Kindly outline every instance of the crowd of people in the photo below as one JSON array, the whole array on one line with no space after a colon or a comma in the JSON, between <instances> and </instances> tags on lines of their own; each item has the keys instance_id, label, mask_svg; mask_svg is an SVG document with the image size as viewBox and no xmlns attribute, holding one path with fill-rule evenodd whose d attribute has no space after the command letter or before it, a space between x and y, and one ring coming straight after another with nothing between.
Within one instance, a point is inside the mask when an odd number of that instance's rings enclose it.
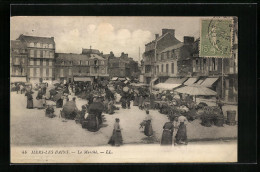
<instances>
[{"instance_id":1,"label":"crowd of people","mask_svg":"<svg viewBox=\"0 0 260 172\"><path fill-rule=\"evenodd\" d=\"M146 113L146 117L140 125L140 128L144 128L144 134L149 137L153 136L152 119L151 115L149 113L150 109L156 109L155 100L159 98L162 99L170 99L169 96L164 97L160 94L154 94L146 87L140 87L136 88L127 83L110 83L102 81L92 83L88 82L67 83L65 84L58 83L48 86L48 84L37 84L33 87L22 88L24 91L27 98L27 108L30 109L36 108L41 109L46 109L45 112L46 116L51 118L55 117L54 111L54 106L61 109L59 113L62 118L73 120L78 124L82 125L82 127L92 132L96 132L102 127L103 121L103 117L102 113L113 115L118 108L115 104L121 104L121 108L126 109L131 109L131 100L133 106L137 106ZM187 133L186 129L187 121L186 117L178 115L173 118L169 118L170 121L165 123L163 127L163 132L161 141L161 145L172 145L173 130L178 129L175 140L175 144L187 144ZM120 119L116 118L111 138L108 142L110 144L116 146L123 144L122 135L120 125ZM88 100L86 104L82 106L81 110L78 109L76 105L76 97ZM51 101L55 104L50 104L46 103L46 99ZM72 100L69 99L69 94L72 98Z\"/></svg>"}]
</instances>

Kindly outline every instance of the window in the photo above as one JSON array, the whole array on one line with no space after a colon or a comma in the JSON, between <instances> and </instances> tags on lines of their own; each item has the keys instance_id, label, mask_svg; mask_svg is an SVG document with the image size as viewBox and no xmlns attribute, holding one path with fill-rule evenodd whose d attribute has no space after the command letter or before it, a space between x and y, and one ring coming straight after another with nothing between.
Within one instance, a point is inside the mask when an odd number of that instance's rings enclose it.
<instances>
[{"instance_id":1,"label":"window","mask_svg":"<svg viewBox=\"0 0 260 172\"><path fill-rule=\"evenodd\" d=\"M46 67L45 69L44 67L42 72L44 73L42 73L43 77L46 77Z\"/></svg>"},{"instance_id":2,"label":"window","mask_svg":"<svg viewBox=\"0 0 260 172\"><path fill-rule=\"evenodd\" d=\"M173 75L174 73L174 63L171 63L171 71Z\"/></svg>"},{"instance_id":3,"label":"window","mask_svg":"<svg viewBox=\"0 0 260 172\"><path fill-rule=\"evenodd\" d=\"M52 61L49 61L49 66L52 66Z\"/></svg>"},{"instance_id":4,"label":"window","mask_svg":"<svg viewBox=\"0 0 260 172\"><path fill-rule=\"evenodd\" d=\"M86 65L89 65L89 61L86 61Z\"/></svg>"},{"instance_id":5,"label":"window","mask_svg":"<svg viewBox=\"0 0 260 172\"><path fill-rule=\"evenodd\" d=\"M53 48L53 44L49 44L49 48Z\"/></svg>"},{"instance_id":6,"label":"window","mask_svg":"<svg viewBox=\"0 0 260 172\"><path fill-rule=\"evenodd\" d=\"M171 52L167 51L167 59L171 58L170 57L170 53Z\"/></svg>"},{"instance_id":7,"label":"window","mask_svg":"<svg viewBox=\"0 0 260 172\"><path fill-rule=\"evenodd\" d=\"M36 68L36 76L39 77L40 75L40 68Z\"/></svg>"},{"instance_id":8,"label":"window","mask_svg":"<svg viewBox=\"0 0 260 172\"><path fill-rule=\"evenodd\" d=\"M34 65L34 60L30 60L30 65Z\"/></svg>"},{"instance_id":9,"label":"window","mask_svg":"<svg viewBox=\"0 0 260 172\"><path fill-rule=\"evenodd\" d=\"M70 76L71 75L72 75L71 69L70 68L68 72Z\"/></svg>"},{"instance_id":10,"label":"window","mask_svg":"<svg viewBox=\"0 0 260 172\"><path fill-rule=\"evenodd\" d=\"M40 58L40 50L37 50L37 58Z\"/></svg>"},{"instance_id":11,"label":"window","mask_svg":"<svg viewBox=\"0 0 260 172\"><path fill-rule=\"evenodd\" d=\"M212 58L212 66L213 70L212 68L213 71L217 69L216 68L215 58Z\"/></svg>"},{"instance_id":12,"label":"window","mask_svg":"<svg viewBox=\"0 0 260 172\"><path fill-rule=\"evenodd\" d=\"M30 50L30 57L34 57L34 50Z\"/></svg>"},{"instance_id":13,"label":"window","mask_svg":"<svg viewBox=\"0 0 260 172\"><path fill-rule=\"evenodd\" d=\"M38 67L40 64L40 60L36 60Z\"/></svg>"},{"instance_id":14,"label":"window","mask_svg":"<svg viewBox=\"0 0 260 172\"><path fill-rule=\"evenodd\" d=\"M15 75L19 75L19 72L17 68L15 71Z\"/></svg>"},{"instance_id":15,"label":"window","mask_svg":"<svg viewBox=\"0 0 260 172\"><path fill-rule=\"evenodd\" d=\"M44 60L43 62L43 66L46 66L46 61Z\"/></svg>"},{"instance_id":16,"label":"window","mask_svg":"<svg viewBox=\"0 0 260 172\"><path fill-rule=\"evenodd\" d=\"M30 47L34 47L34 43L32 41L29 46Z\"/></svg>"},{"instance_id":17,"label":"window","mask_svg":"<svg viewBox=\"0 0 260 172\"><path fill-rule=\"evenodd\" d=\"M53 52L50 52L50 58L53 58L54 57Z\"/></svg>"},{"instance_id":18,"label":"window","mask_svg":"<svg viewBox=\"0 0 260 172\"><path fill-rule=\"evenodd\" d=\"M101 64L102 65L104 65L104 61L102 59Z\"/></svg>"},{"instance_id":19,"label":"window","mask_svg":"<svg viewBox=\"0 0 260 172\"><path fill-rule=\"evenodd\" d=\"M79 64L80 65L82 65L82 61L80 59Z\"/></svg>"},{"instance_id":20,"label":"window","mask_svg":"<svg viewBox=\"0 0 260 172\"><path fill-rule=\"evenodd\" d=\"M60 77L63 77L63 71L64 73L63 69L60 69Z\"/></svg>"},{"instance_id":21,"label":"window","mask_svg":"<svg viewBox=\"0 0 260 172\"><path fill-rule=\"evenodd\" d=\"M49 68L49 77L52 77L52 68Z\"/></svg>"},{"instance_id":22,"label":"window","mask_svg":"<svg viewBox=\"0 0 260 172\"><path fill-rule=\"evenodd\" d=\"M19 59L18 58L14 58L14 64L18 65L19 63Z\"/></svg>"},{"instance_id":23,"label":"window","mask_svg":"<svg viewBox=\"0 0 260 172\"><path fill-rule=\"evenodd\" d=\"M81 73L81 70L79 70L78 73Z\"/></svg>"},{"instance_id":24,"label":"window","mask_svg":"<svg viewBox=\"0 0 260 172\"><path fill-rule=\"evenodd\" d=\"M169 69L169 65L167 64L166 64L166 72L167 74L169 72L168 67Z\"/></svg>"},{"instance_id":25,"label":"window","mask_svg":"<svg viewBox=\"0 0 260 172\"><path fill-rule=\"evenodd\" d=\"M43 43L40 43L40 47L43 48Z\"/></svg>"},{"instance_id":26,"label":"window","mask_svg":"<svg viewBox=\"0 0 260 172\"><path fill-rule=\"evenodd\" d=\"M37 43L34 43L34 47L37 47Z\"/></svg>"},{"instance_id":27,"label":"window","mask_svg":"<svg viewBox=\"0 0 260 172\"><path fill-rule=\"evenodd\" d=\"M35 68L30 68L30 77L33 77L34 70L33 69Z\"/></svg>"},{"instance_id":28,"label":"window","mask_svg":"<svg viewBox=\"0 0 260 172\"><path fill-rule=\"evenodd\" d=\"M45 56L46 54L46 58L49 58L49 51L46 51Z\"/></svg>"},{"instance_id":29,"label":"window","mask_svg":"<svg viewBox=\"0 0 260 172\"><path fill-rule=\"evenodd\" d=\"M41 47L40 43L37 43L37 47L40 48Z\"/></svg>"},{"instance_id":30,"label":"window","mask_svg":"<svg viewBox=\"0 0 260 172\"><path fill-rule=\"evenodd\" d=\"M157 73L159 73L159 65L157 65Z\"/></svg>"},{"instance_id":31,"label":"window","mask_svg":"<svg viewBox=\"0 0 260 172\"><path fill-rule=\"evenodd\" d=\"M162 63L161 68L161 72L163 72L163 69L164 65Z\"/></svg>"}]
</instances>

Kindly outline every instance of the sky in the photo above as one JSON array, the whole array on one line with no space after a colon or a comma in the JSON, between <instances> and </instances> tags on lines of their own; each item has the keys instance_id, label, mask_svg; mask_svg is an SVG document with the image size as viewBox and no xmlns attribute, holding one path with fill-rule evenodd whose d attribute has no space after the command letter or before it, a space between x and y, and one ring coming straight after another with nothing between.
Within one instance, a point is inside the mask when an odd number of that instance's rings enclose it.
<instances>
[{"instance_id":1,"label":"sky","mask_svg":"<svg viewBox=\"0 0 260 172\"><path fill-rule=\"evenodd\" d=\"M54 37L56 45L56 52L61 53L76 53L80 54L83 48L91 48L100 50L105 54L109 54L111 50L116 56L120 56L121 52L127 53L128 55L136 60L139 60L139 46L140 48L140 58L145 49L145 44L155 39L155 34L161 34L163 28L171 29L175 29L175 34L176 38L183 42L183 36L193 36L198 39L199 35L200 23L200 17L102 17L100 16L96 17L86 16L82 17L78 16L72 17L64 16L16 16L11 18L10 35L11 40L14 40L18 38L20 34L44 37Z\"/></svg>"}]
</instances>

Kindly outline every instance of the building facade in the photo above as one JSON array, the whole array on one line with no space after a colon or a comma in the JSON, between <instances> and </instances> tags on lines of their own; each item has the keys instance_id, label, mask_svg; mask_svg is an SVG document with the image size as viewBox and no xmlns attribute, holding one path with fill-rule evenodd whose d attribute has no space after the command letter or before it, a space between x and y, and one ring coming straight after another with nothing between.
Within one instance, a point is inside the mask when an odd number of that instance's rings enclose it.
<instances>
[{"instance_id":1,"label":"building facade","mask_svg":"<svg viewBox=\"0 0 260 172\"><path fill-rule=\"evenodd\" d=\"M66 82L70 83L72 82L78 78L84 79L86 81L92 81L91 77L90 76L90 68L89 59L86 55L69 53L56 53L55 56L55 79L61 82Z\"/></svg>"},{"instance_id":2,"label":"building facade","mask_svg":"<svg viewBox=\"0 0 260 172\"><path fill-rule=\"evenodd\" d=\"M27 80L32 83L50 82L55 79L54 78L54 64L55 44L54 37L49 38L47 37L38 37L32 36L20 35L18 39L16 39L20 41L26 45L26 50L28 54L27 69Z\"/></svg>"},{"instance_id":3,"label":"building facade","mask_svg":"<svg viewBox=\"0 0 260 172\"><path fill-rule=\"evenodd\" d=\"M142 67L143 65L141 77L143 77L143 79L146 84L150 84L151 80L155 78L157 65L156 67L155 63L157 62L158 56L164 49L175 45L180 43L180 41L179 40L175 38L175 30L173 29L162 29L162 34L160 37L159 34L157 34L155 35L155 39L151 42L145 45L145 51L143 54L143 62Z\"/></svg>"},{"instance_id":4,"label":"building facade","mask_svg":"<svg viewBox=\"0 0 260 172\"><path fill-rule=\"evenodd\" d=\"M28 53L27 52L26 45L22 42L19 40L12 40L11 43L11 48L10 53L11 51L10 62L10 68L11 82L26 82L27 80L27 57Z\"/></svg>"},{"instance_id":5,"label":"building facade","mask_svg":"<svg viewBox=\"0 0 260 172\"><path fill-rule=\"evenodd\" d=\"M108 59L103 57L99 50L93 49L82 49L82 55L86 55L89 59L90 71L90 76L94 79L99 79L101 80L109 78L108 69Z\"/></svg>"},{"instance_id":6,"label":"building facade","mask_svg":"<svg viewBox=\"0 0 260 172\"><path fill-rule=\"evenodd\" d=\"M133 58L129 57L128 58L128 54L126 54L123 52L122 52L120 57L110 56L109 61L109 74L110 78L115 77L128 77L134 79L134 78L138 78L140 73L138 66L138 62L133 60Z\"/></svg>"}]
</instances>

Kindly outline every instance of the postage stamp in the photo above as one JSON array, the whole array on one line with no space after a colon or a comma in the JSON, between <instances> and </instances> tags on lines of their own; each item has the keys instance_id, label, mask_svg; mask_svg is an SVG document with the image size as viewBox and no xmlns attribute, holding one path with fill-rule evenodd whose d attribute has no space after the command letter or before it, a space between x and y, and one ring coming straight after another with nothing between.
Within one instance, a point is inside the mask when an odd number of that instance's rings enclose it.
<instances>
[{"instance_id":1,"label":"postage stamp","mask_svg":"<svg viewBox=\"0 0 260 172\"><path fill-rule=\"evenodd\" d=\"M232 54L232 44L233 24L233 20L230 18L215 18L215 17L211 19L209 18L205 19L201 19L201 26L200 30L201 34L200 39L200 49L199 53L200 57L209 57L226 58L230 58Z\"/></svg>"}]
</instances>

